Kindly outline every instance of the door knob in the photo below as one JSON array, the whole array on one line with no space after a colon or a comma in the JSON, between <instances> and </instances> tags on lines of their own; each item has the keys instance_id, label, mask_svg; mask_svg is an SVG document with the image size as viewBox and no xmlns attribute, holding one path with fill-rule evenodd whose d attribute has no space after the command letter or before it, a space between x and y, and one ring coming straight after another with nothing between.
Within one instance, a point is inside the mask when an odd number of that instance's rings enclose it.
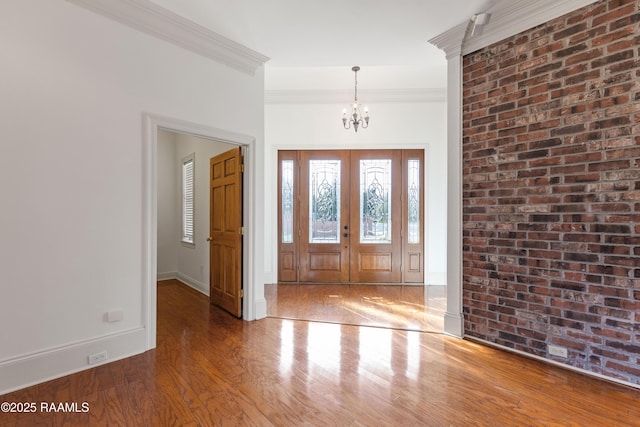
<instances>
[{"instance_id":1,"label":"door knob","mask_svg":"<svg viewBox=\"0 0 640 427\"><path fill-rule=\"evenodd\" d=\"M208 242L212 241L213 240L212 237L207 237L206 240Z\"/></svg>"}]
</instances>

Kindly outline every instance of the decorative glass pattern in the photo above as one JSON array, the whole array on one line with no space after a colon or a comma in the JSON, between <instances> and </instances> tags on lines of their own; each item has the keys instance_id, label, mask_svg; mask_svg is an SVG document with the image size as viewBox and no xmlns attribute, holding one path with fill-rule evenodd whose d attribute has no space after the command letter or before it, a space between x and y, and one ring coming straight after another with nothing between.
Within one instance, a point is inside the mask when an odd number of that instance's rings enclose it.
<instances>
[{"instance_id":1,"label":"decorative glass pattern","mask_svg":"<svg viewBox=\"0 0 640 427\"><path fill-rule=\"evenodd\" d=\"M339 226L341 220L340 215L341 173L341 160L310 160L309 165L309 199L309 243L340 243Z\"/></svg>"},{"instance_id":2,"label":"decorative glass pattern","mask_svg":"<svg viewBox=\"0 0 640 427\"><path fill-rule=\"evenodd\" d=\"M408 162L408 215L408 243L413 244L420 244L420 187L420 160L416 159L410 159Z\"/></svg>"},{"instance_id":3,"label":"decorative glass pattern","mask_svg":"<svg viewBox=\"0 0 640 427\"><path fill-rule=\"evenodd\" d=\"M360 243L391 243L391 159L383 159L381 160L360 160Z\"/></svg>"},{"instance_id":4,"label":"decorative glass pattern","mask_svg":"<svg viewBox=\"0 0 640 427\"><path fill-rule=\"evenodd\" d=\"M293 243L293 194L294 189L293 180L293 176L294 164L293 160L283 160L281 164L281 197L282 201L281 212L282 217L281 220L282 224L281 228L282 236L281 234L282 243Z\"/></svg>"}]
</instances>

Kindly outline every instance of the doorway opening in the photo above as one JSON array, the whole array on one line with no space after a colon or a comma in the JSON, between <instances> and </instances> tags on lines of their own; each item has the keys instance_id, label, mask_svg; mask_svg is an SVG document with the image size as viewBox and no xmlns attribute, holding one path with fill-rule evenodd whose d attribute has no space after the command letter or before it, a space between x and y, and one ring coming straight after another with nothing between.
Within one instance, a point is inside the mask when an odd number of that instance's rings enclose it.
<instances>
[{"instance_id":1,"label":"doorway opening","mask_svg":"<svg viewBox=\"0 0 640 427\"><path fill-rule=\"evenodd\" d=\"M243 147L245 170L244 176L245 186L242 198L244 206L253 206L257 209L245 209L242 215L244 224L250 225L244 234L242 253L242 286L244 293L242 300L242 320L251 320L266 317L266 302L263 296L262 260L251 254L260 253L259 249L263 243L263 228L255 226L261 217L254 213L262 211L262 201L256 191L256 177L262 172L258 159L260 152L254 137L204 125L145 113L143 117L142 186L143 190L142 205L143 230L142 237L142 262L143 266L142 277L143 289L142 296L143 318L147 341L146 349L156 348L157 320L158 238L158 133L163 130L213 140L237 147Z\"/></svg>"},{"instance_id":2,"label":"doorway opening","mask_svg":"<svg viewBox=\"0 0 640 427\"><path fill-rule=\"evenodd\" d=\"M157 142L158 185L157 220L157 280L176 280L208 296L211 302L241 318L242 262L242 238L237 234L242 224L242 158L241 147L232 144L178 132L160 129L158 133Z\"/></svg>"}]
</instances>

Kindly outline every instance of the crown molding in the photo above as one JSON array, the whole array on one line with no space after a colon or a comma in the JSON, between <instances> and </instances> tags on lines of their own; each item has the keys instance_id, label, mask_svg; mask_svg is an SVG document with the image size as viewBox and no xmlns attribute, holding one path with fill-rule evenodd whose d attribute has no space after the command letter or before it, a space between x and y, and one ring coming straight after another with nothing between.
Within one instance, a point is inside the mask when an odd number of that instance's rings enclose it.
<instances>
[{"instance_id":1,"label":"crown molding","mask_svg":"<svg viewBox=\"0 0 640 427\"><path fill-rule=\"evenodd\" d=\"M468 22L465 22L454 27L427 41L445 52L447 59L461 55L463 42L468 28Z\"/></svg>"},{"instance_id":2,"label":"crown molding","mask_svg":"<svg viewBox=\"0 0 640 427\"><path fill-rule=\"evenodd\" d=\"M265 104L335 104L350 103L353 98L354 92L351 90L265 90ZM359 100L364 103L411 103L442 102L446 102L446 90L443 88L433 88L429 89L392 89L358 90Z\"/></svg>"},{"instance_id":3,"label":"crown molding","mask_svg":"<svg viewBox=\"0 0 640 427\"><path fill-rule=\"evenodd\" d=\"M597 0L502 0L485 12L491 14L489 22L485 25L481 34L472 37L468 35L469 22L457 26L429 40L430 43L445 51L447 58L460 54L465 55L504 39L596 2Z\"/></svg>"},{"instance_id":4,"label":"crown molding","mask_svg":"<svg viewBox=\"0 0 640 427\"><path fill-rule=\"evenodd\" d=\"M508 1L502 1L494 12L489 12L492 16L480 35L466 38L462 53L467 54L534 27L596 2L598 0L540 0L532 1L528 0Z\"/></svg>"},{"instance_id":5,"label":"crown molding","mask_svg":"<svg viewBox=\"0 0 640 427\"><path fill-rule=\"evenodd\" d=\"M147 0L66 0L66 1L94 12L145 33L191 51L245 73L255 75L256 70L269 60L269 58L238 43L222 36L210 30Z\"/></svg>"}]
</instances>

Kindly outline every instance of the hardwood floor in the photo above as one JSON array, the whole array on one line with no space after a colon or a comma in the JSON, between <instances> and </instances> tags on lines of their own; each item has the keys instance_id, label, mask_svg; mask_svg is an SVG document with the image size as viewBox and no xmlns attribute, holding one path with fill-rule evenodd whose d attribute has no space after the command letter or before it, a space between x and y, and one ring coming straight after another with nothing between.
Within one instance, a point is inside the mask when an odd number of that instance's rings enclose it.
<instances>
[{"instance_id":1,"label":"hardwood floor","mask_svg":"<svg viewBox=\"0 0 640 427\"><path fill-rule=\"evenodd\" d=\"M8 426L419 426L640 426L640 391L589 377L543 363L440 334L271 318L246 323L210 305L207 298L171 281L158 286L158 348L144 354L101 366L0 397L1 402L87 402L90 410L85 413L64 413L0 414L0 425Z\"/></svg>"},{"instance_id":2,"label":"hardwood floor","mask_svg":"<svg viewBox=\"0 0 640 427\"><path fill-rule=\"evenodd\" d=\"M441 333L443 329L443 317L446 306L445 286L385 285L336 284L292 284L282 283L265 285L265 297L267 301L267 315L271 317L355 325L380 327Z\"/></svg>"}]
</instances>

